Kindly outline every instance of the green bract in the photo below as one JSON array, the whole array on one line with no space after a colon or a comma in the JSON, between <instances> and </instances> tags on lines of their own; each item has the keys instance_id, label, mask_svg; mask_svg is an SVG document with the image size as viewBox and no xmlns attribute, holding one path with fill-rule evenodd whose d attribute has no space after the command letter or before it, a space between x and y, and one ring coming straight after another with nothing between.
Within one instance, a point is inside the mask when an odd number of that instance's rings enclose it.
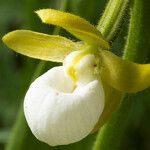
<instances>
[{"instance_id":1,"label":"green bract","mask_svg":"<svg viewBox=\"0 0 150 150\"><path fill-rule=\"evenodd\" d=\"M6 45L15 51L22 54L27 56L44 60L52 61L61 62L63 61L66 55L73 51L91 49L95 55L99 60L100 63L99 68L99 75L102 79L103 84L105 92L105 108L101 117L98 124L97 124L96 128L102 125L107 119L119 103L121 99L122 92L129 92L134 93L145 89L150 86L150 64L138 64L128 61L122 59L109 51L110 47L108 43L102 36L100 32L95 27L85 20L77 16L67 13L51 9L43 9L36 12L44 23L56 25L62 27L83 41L83 43L78 42L74 42L62 36L50 35L34 32L26 30L17 30L9 33L3 37L3 40Z\"/></svg>"}]
</instances>

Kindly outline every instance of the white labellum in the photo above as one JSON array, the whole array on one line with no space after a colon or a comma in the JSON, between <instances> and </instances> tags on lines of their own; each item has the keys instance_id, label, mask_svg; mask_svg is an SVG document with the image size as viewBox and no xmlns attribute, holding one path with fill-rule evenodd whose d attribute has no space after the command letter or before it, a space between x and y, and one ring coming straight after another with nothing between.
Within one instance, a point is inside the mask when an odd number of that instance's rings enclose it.
<instances>
[{"instance_id":1,"label":"white labellum","mask_svg":"<svg viewBox=\"0 0 150 150\"><path fill-rule=\"evenodd\" d=\"M34 135L40 140L52 146L59 145L63 145L73 143L79 141L85 137L91 132L98 121L104 107L104 93L101 81L95 80L81 86L75 88L74 82L65 74L63 66L59 66L61 67L56 67L51 69L47 72L38 78L33 82L29 88L25 97L24 106L25 117L26 117L29 126Z\"/></svg>"}]
</instances>

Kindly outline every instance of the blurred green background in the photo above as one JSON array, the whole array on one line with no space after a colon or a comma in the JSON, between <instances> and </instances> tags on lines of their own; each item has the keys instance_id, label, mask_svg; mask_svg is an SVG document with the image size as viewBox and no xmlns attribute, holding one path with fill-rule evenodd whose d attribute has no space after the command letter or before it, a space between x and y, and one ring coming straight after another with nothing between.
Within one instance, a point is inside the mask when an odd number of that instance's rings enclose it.
<instances>
[{"instance_id":1,"label":"blurred green background","mask_svg":"<svg viewBox=\"0 0 150 150\"><path fill-rule=\"evenodd\" d=\"M6 47L0 39L0 105L0 150L3 150L10 136L10 132L14 124L17 117L17 113L19 110L19 106L22 105L22 101L26 91L35 73L35 71L40 62L37 60L31 59L15 53ZM36 10L42 8L53 8L60 9L60 5L63 0L0 0L0 38L5 34L13 30L20 29L26 29L52 34L55 27L42 24L39 19L34 12ZM150 150L150 89L146 89L145 91L139 93L131 96L133 101L134 99L135 106L132 110L131 115L129 119L129 124L121 144L121 150ZM71 12L77 15L81 16L89 21L93 24L96 25L105 7L107 0L68 0L65 11ZM45 144L42 144L36 140L36 138L32 137L34 144L42 147L37 149L46 150L46 149L73 150L78 150L83 149L88 150L92 149L97 133L89 136L80 142L66 146L62 146L51 148ZM126 36L128 20L126 20L125 25L121 28L125 29L119 34L120 36L116 40L113 48L118 51L113 51L120 56L122 53L121 49L123 49ZM44 72L51 67L59 64L48 62L44 66L43 72ZM59 33L70 38L75 38L61 29ZM29 145L24 149L33 150ZM24 134L23 127L21 131L20 129L20 134ZM18 134L18 139L20 136ZM149 61L149 58L146 60Z\"/></svg>"}]
</instances>

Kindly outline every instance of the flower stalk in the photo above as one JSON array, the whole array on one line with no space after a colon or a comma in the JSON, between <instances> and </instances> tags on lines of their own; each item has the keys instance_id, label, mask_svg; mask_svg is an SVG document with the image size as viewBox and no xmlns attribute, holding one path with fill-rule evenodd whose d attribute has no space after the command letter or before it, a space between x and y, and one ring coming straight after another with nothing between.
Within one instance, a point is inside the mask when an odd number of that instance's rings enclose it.
<instances>
[{"instance_id":1,"label":"flower stalk","mask_svg":"<svg viewBox=\"0 0 150 150\"><path fill-rule=\"evenodd\" d=\"M114 41L116 36L118 32L121 28L121 24L124 22L126 15L127 17L127 13L129 2L129 0L109 0L109 1L101 18L98 24L97 29L101 31L102 35L109 41Z\"/></svg>"}]
</instances>

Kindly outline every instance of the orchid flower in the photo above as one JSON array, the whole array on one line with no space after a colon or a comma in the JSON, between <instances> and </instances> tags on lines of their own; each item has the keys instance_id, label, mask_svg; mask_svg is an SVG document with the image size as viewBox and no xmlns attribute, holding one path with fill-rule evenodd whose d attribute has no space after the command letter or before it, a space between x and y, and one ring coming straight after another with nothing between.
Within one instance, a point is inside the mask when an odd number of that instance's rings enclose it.
<instances>
[{"instance_id":1,"label":"orchid flower","mask_svg":"<svg viewBox=\"0 0 150 150\"><path fill-rule=\"evenodd\" d=\"M36 12L41 19L43 23L56 25L62 27L81 40L83 42L75 42L61 36L55 35L49 35L26 30L17 30L6 34L3 38L4 43L13 50L21 54L34 58L49 61L58 62L62 62L62 66L52 68L35 80L30 86L26 94L24 102L24 111L27 122L33 134L40 140L52 146L70 144L79 141L84 138L89 134L97 130L106 122L121 100L121 94L119 96L117 91L120 91L120 93L135 93L144 89L150 86L150 64L137 64L123 59L117 56L110 51L110 46L106 39L102 35L95 27L85 20L75 15L51 9L44 9L36 11Z\"/></svg>"}]
</instances>

